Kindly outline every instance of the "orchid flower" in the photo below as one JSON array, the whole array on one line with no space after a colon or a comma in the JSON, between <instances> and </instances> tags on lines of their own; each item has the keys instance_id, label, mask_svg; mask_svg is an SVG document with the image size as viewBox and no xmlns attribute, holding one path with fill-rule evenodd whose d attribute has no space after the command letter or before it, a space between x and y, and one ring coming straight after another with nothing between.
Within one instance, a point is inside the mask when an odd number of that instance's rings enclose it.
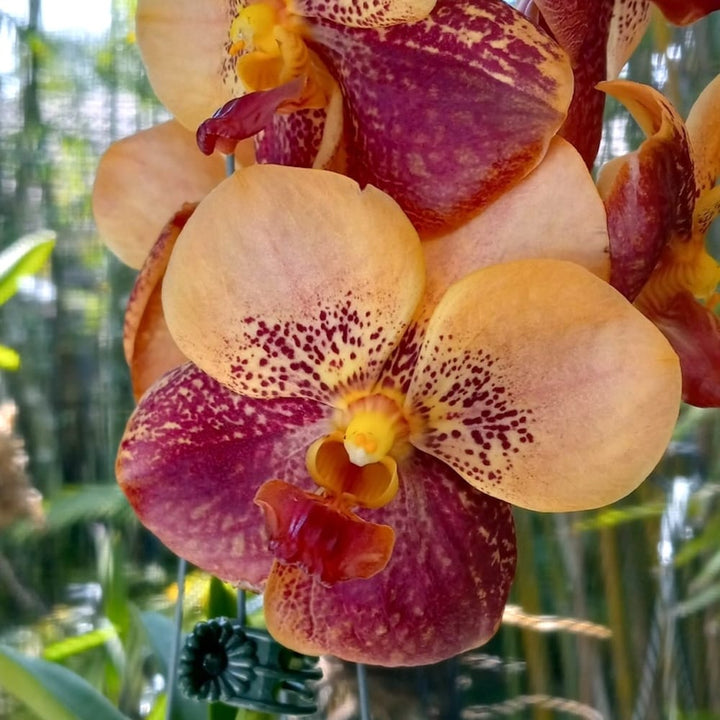
<instances>
[{"instance_id":1,"label":"orchid flower","mask_svg":"<svg viewBox=\"0 0 720 720\"><path fill-rule=\"evenodd\" d=\"M612 270L610 282L621 291L664 332L680 357L683 375L683 392L685 401L700 406L720 406L720 322L713 312L718 302L717 286L720 281L720 266L706 251L705 236L711 223L720 213L720 188L716 184L720 174L720 79L719 75L697 99L685 123L667 99L650 87L627 81L604 82L600 87L625 105L641 126L647 137L638 150L609 162L601 170L598 186L607 208Z\"/></svg>"},{"instance_id":2,"label":"orchid flower","mask_svg":"<svg viewBox=\"0 0 720 720\"><path fill-rule=\"evenodd\" d=\"M458 280L425 260L425 246L407 217L389 196L369 185L362 190L349 178L327 171L259 165L237 171L202 200L179 234L163 282L163 304L170 332L190 363L168 373L142 397L126 429L116 463L119 482L142 521L175 552L224 579L264 591L268 628L281 643L305 653L331 653L350 660L389 665L431 663L482 643L497 629L514 571L515 544L509 503L539 510L567 510L596 507L616 500L638 485L658 461L670 437L678 412L680 380L677 358L662 334L611 286L573 262L528 259L489 266Z\"/></svg>"},{"instance_id":3,"label":"orchid flower","mask_svg":"<svg viewBox=\"0 0 720 720\"><path fill-rule=\"evenodd\" d=\"M557 45L513 8L500 0L391 0L382 3L351 0L330 4L316 0L260 0L256 2L139 0L137 15L137 39L151 82L159 98L183 125L193 130L220 107L219 114L199 129L201 148L229 150L239 138L258 134L257 161L298 166L331 167L392 194L419 229L439 231L458 224L487 206L537 166L564 117L573 88L568 60Z\"/></svg>"},{"instance_id":4,"label":"orchid flower","mask_svg":"<svg viewBox=\"0 0 720 720\"><path fill-rule=\"evenodd\" d=\"M591 169L595 159L601 138L605 95L597 89L598 82L615 79L643 36L651 17L651 0L600 0L593 2L573 0L522 0L519 6L521 10L551 34L568 54L572 65L575 84L573 98L560 134L577 148ZM678 25L687 25L720 8L720 0L652 0L668 20Z\"/></svg>"}]
</instances>

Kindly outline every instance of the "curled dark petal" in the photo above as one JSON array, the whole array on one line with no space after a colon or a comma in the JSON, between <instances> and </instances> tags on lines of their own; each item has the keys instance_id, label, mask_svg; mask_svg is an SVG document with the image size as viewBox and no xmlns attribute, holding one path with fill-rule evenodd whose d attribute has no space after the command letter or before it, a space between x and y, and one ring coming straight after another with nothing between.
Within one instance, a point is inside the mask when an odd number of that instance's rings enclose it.
<instances>
[{"instance_id":1,"label":"curled dark petal","mask_svg":"<svg viewBox=\"0 0 720 720\"><path fill-rule=\"evenodd\" d=\"M317 659L301 655L278 644L264 631L243 627L237 619L217 618L197 625L187 639L180 658L179 687L186 696L211 702L221 701L227 704L263 712L298 715L315 713L317 709L314 683L323 675L316 665Z\"/></svg>"},{"instance_id":2,"label":"curled dark petal","mask_svg":"<svg viewBox=\"0 0 720 720\"><path fill-rule=\"evenodd\" d=\"M225 154L232 154L240 141L256 134L270 123L275 113L281 105L297 98L303 88L305 80L302 76L270 90L254 92L230 100L199 126L196 135L198 147L204 154L209 155L216 149Z\"/></svg>"}]
</instances>

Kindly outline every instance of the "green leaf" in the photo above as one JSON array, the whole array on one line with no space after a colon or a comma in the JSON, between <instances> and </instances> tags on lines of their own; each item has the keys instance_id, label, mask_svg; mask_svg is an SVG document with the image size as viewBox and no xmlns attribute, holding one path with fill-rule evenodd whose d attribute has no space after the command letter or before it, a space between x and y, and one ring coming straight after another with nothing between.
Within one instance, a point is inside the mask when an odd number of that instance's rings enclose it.
<instances>
[{"instance_id":1,"label":"green leaf","mask_svg":"<svg viewBox=\"0 0 720 720\"><path fill-rule=\"evenodd\" d=\"M695 594L690 598L680 603L676 606L675 613L681 618L704 609L720 600L720 583L709 587L702 591Z\"/></svg>"},{"instance_id":2,"label":"green leaf","mask_svg":"<svg viewBox=\"0 0 720 720\"><path fill-rule=\"evenodd\" d=\"M207 616L211 618L220 616L231 617L235 617L237 610L237 597L236 593L230 586L212 575L209 582L209 594L208 601Z\"/></svg>"},{"instance_id":3,"label":"green leaf","mask_svg":"<svg viewBox=\"0 0 720 720\"><path fill-rule=\"evenodd\" d=\"M19 278L34 274L40 270L46 262L55 245L56 234L49 230L43 230L19 238L0 253L0 305L4 303L17 292Z\"/></svg>"},{"instance_id":4,"label":"green leaf","mask_svg":"<svg viewBox=\"0 0 720 720\"><path fill-rule=\"evenodd\" d=\"M46 647L43 652L43 657L48 660L56 662L88 651L103 645L110 640L118 636L113 626L93 630L78 636L73 636L51 644Z\"/></svg>"},{"instance_id":5,"label":"green leaf","mask_svg":"<svg viewBox=\"0 0 720 720\"><path fill-rule=\"evenodd\" d=\"M661 517L665 507L663 503L646 503L648 504L618 508L610 508L597 511L573 523L573 530L577 532L585 532L616 527L620 525L650 518Z\"/></svg>"},{"instance_id":6,"label":"green leaf","mask_svg":"<svg viewBox=\"0 0 720 720\"><path fill-rule=\"evenodd\" d=\"M115 708L107 699L80 677L62 666L37 658L30 658L6 646L0 646L0 684L11 695L23 704L42 720L117 720L128 720L128 717Z\"/></svg>"},{"instance_id":7,"label":"green leaf","mask_svg":"<svg viewBox=\"0 0 720 720\"><path fill-rule=\"evenodd\" d=\"M10 371L16 371L20 365L20 355L13 349L4 345L0 345L0 369Z\"/></svg>"},{"instance_id":8,"label":"green leaf","mask_svg":"<svg viewBox=\"0 0 720 720\"><path fill-rule=\"evenodd\" d=\"M119 523L126 521L134 522L135 518L124 495L116 483L97 484L67 485L59 492L48 499L46 506L46 514L42 532L50 535L63 531L76 524L89 522L93 520L112 519ZM18 522L9 534L15 542L22 542L38 533L37 527L28 522Z\"/></svg>"},{"instance_id":9,"label":"green leaf","mask_svg":"<svg viewBox=\"0 0 720 720\"><path fill-rule=\"evenodd\" d=\"M208 720L236 720L236 717L239 715L238 708L227 705L220 702L208 704Z\"/></svg>"},{"instance_id":10,"label":"green leaf","mask_svg":"<svg viewBox=\"0 0 720 720\"><path fill-rule=\"evenodd\" d=\"M176 632L174 624L171 620L157 612L148 611L140 613L140 618L145 629L151 647L160 665L160 670L167 680L168 669L171 658L173 644ZM172 700L173 706L172 720L206 720L208 704L186 698L178 692L176 684L176 690Z\"/></svg>"}]
</instances>

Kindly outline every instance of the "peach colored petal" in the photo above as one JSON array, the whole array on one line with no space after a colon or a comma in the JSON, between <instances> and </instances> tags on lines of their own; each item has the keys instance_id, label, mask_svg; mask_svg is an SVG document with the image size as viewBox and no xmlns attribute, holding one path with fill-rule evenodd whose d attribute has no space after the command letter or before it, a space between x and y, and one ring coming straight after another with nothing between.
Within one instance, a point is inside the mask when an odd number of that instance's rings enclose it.
<instances>
[{"instance_id":1,"label":"peach colored petal","mask_svg":"<svg viewBox=\"0 0 720 720\"><path fill-rule=\"evenodd\" d=\"M710 225L720 214L720 184L705 192L699 197L694 210L694 217L695 231L699 234L704 235L708 230Z\"/></svg>"},{"instance_id":2,"label":"peach colored petal","mask_svg":"<svg viewBox=\"0 0 720 720\"><path fill-rule=\"evenodd\" d=\"M424 283L424 264L419 236L393 199L370 186L362 190L349 178L327 171L256 164L240 171L217 187L198 207L178 239L164 280L163 301L168 326L182 351L208 373L235 391L257 397L304 396L331 403L340 389L373 385L382 365L404 331L418 303Z\"/></svg>"},{"instance_id":3,"label":"peach colored petal","mask_svg":"<svg viewBox=\"0 0 720 720\"><path fill-rule=\"evenodd\" d=\"M243 94L244 90L235 73L235 64L227 52L230 46L229 29L236 10L236 3L229 0L172 0L138 0L136 16L136 32L138 45L152 86L159 99L186 128L194 132L200 123L231 98Z\"/></svg>"},{"instance_id":4,"label":"peach colored petal","mask_svg":"<svg viewBox=\"0 0 720 720\"><path fill-rule=\"evenodd\" d=\"M103 156L99 164L93 190L93 210L99 233L106 244L122 261L134 268L140 268L165 224L184 202L197 202L225 176L224 162L220 156L205 157L197 148L194 135L174 121L169 121L114 143Z\"/></svg>"},{"instance_id":5,"label":"peach colored petal","mask_svg":"<svg viewBox=\"0 0 720 720\"><path fill-rule=\"evenodd\" d=\"M660 459L672 434L679 408L681 382L678 359L662 333L615 290L576 264L551 260L529 260L492 266L474 273L450 288L431 318L405 405L412 416L423 417L425 424L410 439L415 446L443 460L479 489L519 506L546 511L564 511L599 507L625 496L641 483Z\"/></svg>"},{"instance_id":6,"label":"peach colored petal","mask_svg":"<svg viewBox=\"0 0 720 720\"><path fill-rule=\"evenodd\" d=\"M567 141L556 137L551 143L548 153L541 164L517 186L502 196L485 210L455 230L437 238L423 243L427 268L427 296L431 304L435 304L450 285L475 270L497 263L520 259L543 258L574 261L605 280L609 277L609 252L605 210L592 178L579 154Z\"/></svg>"},{"instance_id":7,"label":"peach colored petal","mask_svg":"<svg viewBox=\"0 0 720 720\"><path fill-rule=\"evenodd\" d=\"M617 77L623 67L639 44L650 22L650 0L614 0L613 9L607 46L606 79L613 79Z\"/></svg>"}]
</instances>

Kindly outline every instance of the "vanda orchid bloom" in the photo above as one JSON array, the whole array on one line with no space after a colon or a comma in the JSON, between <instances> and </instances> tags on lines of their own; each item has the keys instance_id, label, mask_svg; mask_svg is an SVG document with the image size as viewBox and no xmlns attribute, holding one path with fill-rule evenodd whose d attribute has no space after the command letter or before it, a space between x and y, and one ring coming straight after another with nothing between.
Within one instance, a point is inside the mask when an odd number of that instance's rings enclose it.
<instances>
[{"instance_id":1,"label":"vanda orchid bloom","mask_svg":"<svg viewBox=\"0 0 720 720\"><path fill-rule=\"evenodd\" d=\"M683 375L683 392L685 401L700 406L720 406L720 321L714 312L718 304L717 286L720 281L720 266L706 251L705 236L711 223L720 213L720 188L716 183L720 175L720 79L719 75L697 99L685 123L667 99L650 87L627 81L604 83L600 88L626 105L648 137L634 153L610 161L602 169L597 183L607 208L612 272L611 283L636 304L667 336L680 358Z\"/></svg>"},{"instance_id":2,"label":"vanda orchid bloom","mask_svg":"<svg viewBox=\"0 0 720 720\"><path fill-rule=\"evenodd\" d=\"M671 435L678 411L680 380L677 358L662 334L612 287L572 262L548 260L517 261L483 268L438 293L444 277L435 275L413 226L391 197L370 186L363 190L342 174L259 164L237 171L202 200L177 239L164 279L163 302L169 328L182 351L193 361L167 374L142 397L123 436L117 464L119 482L142 521L175 552L224 579L264 591L268 627L277 640L296 650L385 665L429 663L487 641L498 626L514 571L515 545L509 502L543 511L598 507L631 492L654 467Z\"/></svg>"},{"instance_id":3,"label":"vanda orchid bloom","mask_svg":"<svg viewBox=\"0 0 720 720\"><path fill-rule=\"evenodd\" d=\"M220 108L219 114L199 129L201 148L230 150L239 138L257 135L258 162L333 168L364 184L373 184L394 196L418 229L439 230L458 224L495 200L538 165L564 119L572 91L572 76L567 58L554 41L502 0L405 0L324 2L316 0L259 0L255 2L138 0L137 39L155 93L181 123L193 130Z\"/></svg>"}]
</instances>

